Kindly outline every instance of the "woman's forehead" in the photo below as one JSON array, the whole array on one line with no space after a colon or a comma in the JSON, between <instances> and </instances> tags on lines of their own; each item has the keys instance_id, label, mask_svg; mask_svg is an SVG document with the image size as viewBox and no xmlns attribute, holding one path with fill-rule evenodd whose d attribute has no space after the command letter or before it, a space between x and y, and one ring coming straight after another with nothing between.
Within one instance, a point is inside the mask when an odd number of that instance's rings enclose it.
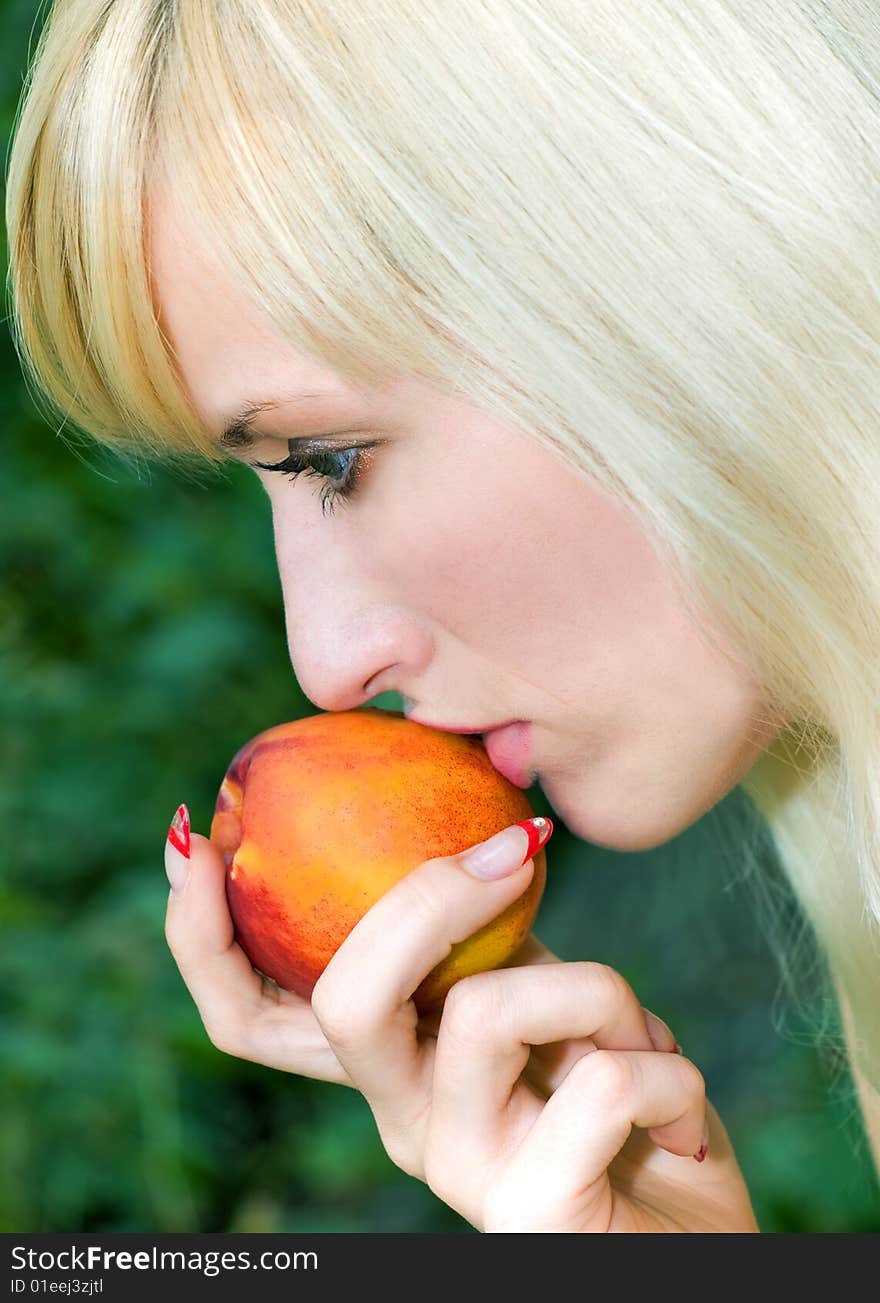
<instances>
[{"instance_id":1,"label":"woman's forehead","mask_svg":"<svg viewBox=\"0 0 880 1303\"><path fill-rule=\"evenodd\" d=\"M229 412L241 410L245 399L241 388L246 388L248 399L257 401L299 388L328 388L328 378L319 365L298 355L288 341L279 336L209 248L186 209L166 188L152 196L149 211L149 258L155 310L163 332L173 350L183 378L196 407L212 428L222 429Z\"/></svg>"}]
</instances>

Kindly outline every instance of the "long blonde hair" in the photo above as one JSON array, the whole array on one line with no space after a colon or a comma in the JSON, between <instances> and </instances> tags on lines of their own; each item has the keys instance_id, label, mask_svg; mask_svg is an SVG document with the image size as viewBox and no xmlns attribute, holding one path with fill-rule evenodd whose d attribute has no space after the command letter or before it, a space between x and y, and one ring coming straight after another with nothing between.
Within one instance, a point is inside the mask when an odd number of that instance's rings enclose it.
<instances>
[{"instance_id":1,"label":"long blonde hair","mask_svg":"<svg viewBox=\"0 0 880 1303\"><path fill-rule=\"evenodd\" d=\"M241 284L286 340L366 387L393 369L468 398L527 433L638 514L705 635L724 625L785 726L742 782L771 828L784 868L854 1021L856 1062L880 1089L880 192L880 27L873 7L855 0L593 0L259 0L58 0L43 28L20 107L7 175L12 321L24 370L46 412L121 452L204 466L223 459L189 403L156 317L149 275L149 198L152 182L166 176Z\"/></svg>"}]
</instances>

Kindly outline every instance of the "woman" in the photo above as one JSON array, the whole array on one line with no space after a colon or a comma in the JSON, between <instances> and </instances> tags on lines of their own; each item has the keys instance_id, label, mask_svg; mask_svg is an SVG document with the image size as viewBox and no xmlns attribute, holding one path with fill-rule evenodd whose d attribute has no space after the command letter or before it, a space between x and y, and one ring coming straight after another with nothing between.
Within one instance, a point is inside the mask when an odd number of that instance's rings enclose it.
<instances>
[{"instance_id":1,"label":"woman","mask_svg":"<svg viewBox=\"0 0 880 1303\"><path fill-rule=\"evenodd\" d=\"M321 710L348 710L395 689L419 722L480 733L516 721L504 737L523 786L534 778L574 834L617 850L647 849L675 837L741 782L764 812L838 993L866 1125L880 1155L880 1021L875 993L880 952L880 541L878 537L880 290L875 224L880 176L880 52L866 7L838 0L570 5L563 0L361 4L359 0L267 0L259 5L69 0L56 4L39 43L7 177L15 327L25 369L52 408L108 445L190 466L237 456L255 469L271 502L292 665L306 694ZM389 1155L482 1231L756 1231L747 1189L699 1071L619 974L596 962L561 963L532 937L512 967L459 982L435 1022L418 1026L409 995L451 944L500 913L530 882L535 836L502 829L487 877L465 855L427 862L383 897L345 941L306 1002L263 981L234 943L220 858L179 809L166 848L168 941L213 1042L229 1054L362 1090Z\"/></svg>"}]
</instances>

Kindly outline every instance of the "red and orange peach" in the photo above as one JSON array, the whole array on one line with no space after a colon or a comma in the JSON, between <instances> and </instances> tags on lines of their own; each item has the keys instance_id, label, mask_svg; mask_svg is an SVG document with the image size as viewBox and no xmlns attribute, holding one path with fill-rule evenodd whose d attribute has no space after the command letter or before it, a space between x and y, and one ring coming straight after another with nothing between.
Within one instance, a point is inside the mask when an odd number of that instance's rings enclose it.
<instances>
[{"instance_id":1,"label":"red and orange peach","mask_svg":"<svg viewBox=\"0 0 880 1303\"><path fill-rule=\"evenodd\" d=\"M313 715L267 728L241 747L230 763L218 795L209 836L223 853L227 867L227 896L237 939L254 966L283 987L308 998L320 974L359 919L395 883L426 860L461 852L509 825L535 814L525 794L494 769L478 736L452 735L406 719L396 712L375 708ZM413 997L420 1014L439 1007L451 986L464 976L505 964L523 943L535 917L545 884L546 861L543 849L534 856L534 875L527 890L495 919L462 942L423 980Z\"/></svg>"}]
</instances>

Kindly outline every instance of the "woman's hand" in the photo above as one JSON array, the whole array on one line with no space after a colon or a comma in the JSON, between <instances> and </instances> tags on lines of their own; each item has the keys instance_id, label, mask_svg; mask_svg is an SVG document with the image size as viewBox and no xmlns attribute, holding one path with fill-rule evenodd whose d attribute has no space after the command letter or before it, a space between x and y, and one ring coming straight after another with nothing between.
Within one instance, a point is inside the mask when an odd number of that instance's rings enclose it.
<instances>
[{"instance_id":1,"label":"woman's hand","mask_svg":"<svg viewBox=\"0 0 880 1303\"><path fill-rule=\"evenodd\" d=\"M738 1232L759 1230L726 1131L705 1097L705 1080L691 1061L676 1053L670 1030L641 1006L625 979L603 963L562 963L532 936L509 967L464 978L453 987L439 1013L420 1020L409 996L452 946L492 920L525 890L533 875L533 860L517 868L526 847L526 833L513 826L502 835L510 840L510 873L490 881L479 881L463 870L464 855L429 860L396 884L362 918L326 967L308 1002L256 973L236 941L225 895L225 863L208 839L193 834L188 876L182 890L169 892L165 936L213 1043L224 1052L287 1071L354 1086L365 1095L390 1158L478 1228L487 1232ZM168 876L187 863L166 843ZM693 1161L703 1144L705 1124L709 1144L705 1162Z\"/></svg>"}]
</instances>

